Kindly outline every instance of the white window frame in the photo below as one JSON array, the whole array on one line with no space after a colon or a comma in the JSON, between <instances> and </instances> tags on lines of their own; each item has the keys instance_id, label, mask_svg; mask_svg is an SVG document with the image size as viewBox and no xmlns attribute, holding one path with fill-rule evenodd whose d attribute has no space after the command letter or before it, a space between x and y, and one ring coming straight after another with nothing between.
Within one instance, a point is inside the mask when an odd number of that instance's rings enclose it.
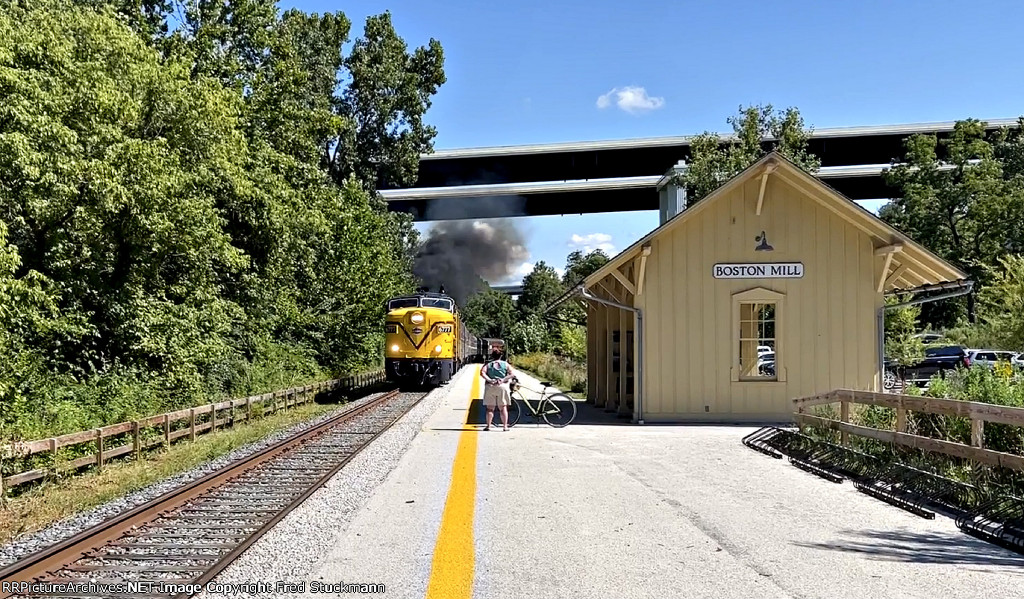
<instances>
[{"instance_id":1,"label":"white window frame","mask_svg":"<svg viewBox=\"0 0 1024 599\"><path fill-rule=\"evenodd\" d=\"M785 365L786 354L784 345L785 317L785 294L760 287L732 294L732 314L729 338L732 354L731 381L736 382L759 384L767 384L787 381L787 371ZM771 303L775 305L775 368L776 374L775 378L763 377L741 377L740 356L741 318L741 304L748 303Z\"/></svg>"}]
</instances>

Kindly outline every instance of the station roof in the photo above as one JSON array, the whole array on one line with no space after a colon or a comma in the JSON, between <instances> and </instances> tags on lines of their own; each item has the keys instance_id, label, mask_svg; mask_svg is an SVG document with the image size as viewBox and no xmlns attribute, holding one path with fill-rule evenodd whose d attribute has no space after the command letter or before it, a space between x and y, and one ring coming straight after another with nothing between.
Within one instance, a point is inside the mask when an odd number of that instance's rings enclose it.
<instances>
[{"instance_id":1,"label":"station roof","mask_svg":"<svg viewBox=\"0 0 1024 599\"><path fill-rule=\"evenodd\" d=\"M685 223L736 187L768 172L792 185L871 237L878 256L889 252L892 256L883 287L885 293L916 290L951 282L966 281L967 275L923 246L908 237L778 153L772 152L741 172L703 199L675 216L637 241L552 304L559 304L580 289L592 287L638 255L651 240Z\"/></svg>"}]
</instances>

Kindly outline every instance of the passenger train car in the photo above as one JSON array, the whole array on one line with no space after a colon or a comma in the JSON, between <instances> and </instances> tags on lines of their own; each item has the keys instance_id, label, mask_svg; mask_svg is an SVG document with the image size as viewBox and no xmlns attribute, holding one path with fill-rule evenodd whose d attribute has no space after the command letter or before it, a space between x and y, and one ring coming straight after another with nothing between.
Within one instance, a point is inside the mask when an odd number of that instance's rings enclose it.
<instances>
[{"instance_id":1,"label":"passenger train car","mask_svg":"<svg viewBox=\"0 0 1024 599\"><path fill-rule=\"evenodd\" d=\"M385 369L387 379L405 386L431 386L447 383L461 366L477 357L477 338L470 333L461 321L457 306L451 297L440 293L419 293L411 295L392 298L387 302L386 328Z\"/></svg>"}]
</instances>

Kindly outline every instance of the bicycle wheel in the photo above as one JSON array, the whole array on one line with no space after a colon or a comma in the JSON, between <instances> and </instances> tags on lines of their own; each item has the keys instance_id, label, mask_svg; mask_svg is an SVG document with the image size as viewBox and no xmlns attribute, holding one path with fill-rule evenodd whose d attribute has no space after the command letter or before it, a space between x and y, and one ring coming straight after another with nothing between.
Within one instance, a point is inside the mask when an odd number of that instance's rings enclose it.
<instances>
[{"instance_id":1,"label":"bicycle wheel","mask_svg":"<svg viewBox=\"0 0 1024 599\"><path fill-rule=\"evenodd\" d=\"M513 396L510 404L507 408L508 412L508 426L511 427L517 423L521 415L521 408L517 399ZM496 408L494 417L494 421L496 425L500 426L500 413Z\"/></svg>"},{"instance_id":2,"label":"bicycle wheel","mask_svg":"<svg viewBox=\"0 0 1024 599\"><path fill-rule=\"evenodd\" d=\"M559 393L546 398L543 402L540 411L543 418L551 426L560 428L565 426L573 421L576 416L577 410L575 400L563 393Z\"/></svg>"}]
</instances>

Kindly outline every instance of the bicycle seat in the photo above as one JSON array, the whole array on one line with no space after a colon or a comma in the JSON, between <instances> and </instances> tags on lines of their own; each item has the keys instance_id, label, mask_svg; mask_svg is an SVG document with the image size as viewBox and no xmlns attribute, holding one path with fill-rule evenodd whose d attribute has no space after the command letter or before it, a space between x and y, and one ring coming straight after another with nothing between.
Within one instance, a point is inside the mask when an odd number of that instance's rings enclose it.
<instances>
[{"instance_id":1,"label":"bicycle seat","mask_svg":"<svg viewBox=\"0 0 1024 599\"><path fill-rule=\"evenodd\" d=\"M545 388L554 385L550 382L541 382L540 384Z\"/></svg>"}]
</instances>

